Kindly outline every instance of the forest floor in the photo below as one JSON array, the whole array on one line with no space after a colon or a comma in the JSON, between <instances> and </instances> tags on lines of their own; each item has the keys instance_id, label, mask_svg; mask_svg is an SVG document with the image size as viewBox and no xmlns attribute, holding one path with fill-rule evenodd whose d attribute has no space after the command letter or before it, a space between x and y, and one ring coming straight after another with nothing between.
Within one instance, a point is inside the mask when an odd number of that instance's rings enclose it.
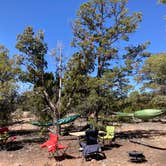
<instances>
[{"instance_id":1,"label":"forest floor","mask_svg":"<svg viewBox=\"0 0 166 166\"><path fill-rule=\"evenodd\" d=\"M40 146L47 138L41 138L39 132L39 128L27 123L30 119L28 118L23 118L19 123L17 122L9 126L12 135L16 135L16 140L8 150L0 150L0 166L166 166L166 123L156 122L132 123L124 123L116 127L116 138L114 142L110 145L104 146L102 150L107 158L103 159L99 156L89 161L85 161L82 157L82 154L79 150L79 143L77 138L73 136L60 136L60 142L65 145L69 146L64 157L59 160L54 158L50 158L46 148L41 149ZM141 163L135 163L131 162L128 153L135 150L140 151L145 155L146 161Z\"/></svg>"}]
</instances>

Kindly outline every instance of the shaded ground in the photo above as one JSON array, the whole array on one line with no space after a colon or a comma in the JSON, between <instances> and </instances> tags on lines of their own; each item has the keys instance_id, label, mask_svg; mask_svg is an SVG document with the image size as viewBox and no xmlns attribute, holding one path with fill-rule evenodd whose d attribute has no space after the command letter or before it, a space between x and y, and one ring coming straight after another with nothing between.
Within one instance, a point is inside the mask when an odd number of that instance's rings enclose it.
<instances>
[{"instance_id":1,"label":"shaded ground","mask_svg":"<svg viewBox=\"0 0 166 166\"><path fill-rule=\"evenodd\" d=\"M38 128L29 124L23 122L18 124L17 123L10 126L11 131L11 135L17 135L17 141L13 145L8 151L0 150L0 166L62 166L110 166L165 166L166 164L166 123L152 122L129 124L122 124L122 126L116 128L116 138L115 142L110 146L102 147L107 159L100 160L99 156L97 161L95 158L90 161L84 161L82 158L81 152L79 152L79 146L77 138L72 136L66 136L60 137L60 141L65 145L70 145L66 152L67 155L59 161L57 161L53 158L49 159L47 149L41 149L40 144L44 142L45 138L41 138ZM143 163L131 163L129 160L128 152L134 150L141 151L145 156L147 161Z\"/></svg>"}]
</instances>

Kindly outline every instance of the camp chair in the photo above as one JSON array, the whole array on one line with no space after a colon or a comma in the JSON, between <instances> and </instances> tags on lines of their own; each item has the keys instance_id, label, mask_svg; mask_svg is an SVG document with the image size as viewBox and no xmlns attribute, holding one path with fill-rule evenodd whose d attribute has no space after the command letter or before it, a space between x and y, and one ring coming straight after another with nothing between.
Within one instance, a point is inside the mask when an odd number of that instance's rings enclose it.
<instances>
[{"instance_id":1,"label":"camp chair","mask_svg":"<svg viewBox=\"0 0 166 166\"><path fill-rule=\"evenodd\" d=\"M106 126L106 135L102 137L100 137L103 141L103 145L105 142L105 140L109 141L111 143L113 139L114 141L115 135L115 127L113 126Z\"/></svg>"},{"instance_id":2,"label":"camp chair","mask_svg":"<svg viewBox=\"0 0 166 166\"><path fill-rule=\"evenodd\" d=\"M7 127L4 127L0 128L0 145L1 149L7 148L6 147L7 141L9 137L9 129Z\"/></svg>"},{"instance_id":3,"label":"camp chair","mask_svg":"<svg viewBox=\"0 0 166 166\"><path fill-rule=\"evenodd\" d=\"M2 149L6 149L7 148L7 144L12 142L17 138L15 136L11 137L10 137L9 133L9 129L7 127L3 127L1 128L0 129L0 148Z\"/></svg>"},{"instance_id":4,"label":"camp chair","mask_svg":"<svg viewBox=\"0 0 166 166\"><path fill-rule=\"evenodd\" d=\"M63 155L67 149L67 146L61 145L63 144L58 144L58 134L54 134L50 133L49 136L49 140L46 141L46 142L41 145L42 148L47 147L48 148L48 152L55 153L53 152L57 152L57 154L59 150L63 150L63 153L62 151Z\"/></svg>"},{"instance_id":5,"label":"camp chair","mask_svg":"<svg viewBox=\"0 0 166 166\"><path fill-rule=\"evenodd\" d=\"M86 137L86 143L82 142L81 141L80 145L83 149L82 153L84 158L87 160L91 155L93 155L101 153L105 159L105 154L101 152L101 146L99 145L97 140L98 136L98 130L94 130L90 129L92 130L87 130L85 134L87 135L85 135Z\"/></svg>"},{"instance_id":6,"label":"camp chair","mask_svg":"<svg viewBox=\"0 0 166 166\"><path fill-rule=\"evenodd\" d=\"M9 129L7 127L3 127L1 128L0 129L0 134L5 132L9 132Z\"/></svg>"}]
</instances>

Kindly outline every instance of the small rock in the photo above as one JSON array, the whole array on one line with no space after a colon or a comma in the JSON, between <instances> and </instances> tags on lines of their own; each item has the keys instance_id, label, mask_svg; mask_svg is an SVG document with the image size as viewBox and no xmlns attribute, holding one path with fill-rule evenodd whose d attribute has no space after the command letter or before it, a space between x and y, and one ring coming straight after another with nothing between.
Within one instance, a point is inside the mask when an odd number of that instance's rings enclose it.
<instances>
[{"instance_id":1,"label":"small rock","mask_svg":"<svg viewBox=\"0 0 166 166\"><path fill-rule=\"evenodd\" d=\"M10 154L9 157L13 158L13 154Z\"/></svg>"}]
</instances>

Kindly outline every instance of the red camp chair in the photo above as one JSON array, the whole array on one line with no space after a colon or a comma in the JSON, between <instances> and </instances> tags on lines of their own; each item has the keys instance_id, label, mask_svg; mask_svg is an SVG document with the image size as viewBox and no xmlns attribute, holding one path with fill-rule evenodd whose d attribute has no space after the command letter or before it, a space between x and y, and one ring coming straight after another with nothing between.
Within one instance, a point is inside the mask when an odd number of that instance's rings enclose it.
<instances>
[{"instance_id":1,"label":"red camp chair","mask_svg":"<svg viewBox=\"0 0 166 166\"><path fill-rule=\"evenodd\" d=\"M50 133L49 136L49 140L42 144L41 147L44 148L42 147L47 147L48 148L48 152L53 152L51 153L58 152L59 150L63 150L63 154L64 154L66 150L68 147L69 146L65 146L61 144L58 144L58 134L54 134Z\"/></svg>"},{"instance_id":2,"label":"red camp chair","mask_svg":"<svg viewBox=\"0 0 166 166\"><path fill-rule=\"evenodd\" d=\"M10 143L16 140L16 136L10 137L9 133L9 129L7 127L3 127L1 128L0 129L0 148L2 149L6 149L7 143Z\"/></svg>"},{"instance_id":3,"label":"red camp chair","mask_svg":"<svg viewBox=\"0 0 166 166\"><path fill-rule=\"evenodd\" d=\"M6 146L7 141L9 137L9 129L7 127L4 127L0 128L0 145L3 150L4 146Z\"/></svg>"},{"instance_id":4,"label":"red camp chair","mask_svg":"<svg viewBox=\"0 0 166 166\"><path fill-rule=\"evenodd\" d=\"M9 132L9 129L7 127L4 127L0 128L0 134L3 134L5 132Z\"/></svg>"}]
</instances>

